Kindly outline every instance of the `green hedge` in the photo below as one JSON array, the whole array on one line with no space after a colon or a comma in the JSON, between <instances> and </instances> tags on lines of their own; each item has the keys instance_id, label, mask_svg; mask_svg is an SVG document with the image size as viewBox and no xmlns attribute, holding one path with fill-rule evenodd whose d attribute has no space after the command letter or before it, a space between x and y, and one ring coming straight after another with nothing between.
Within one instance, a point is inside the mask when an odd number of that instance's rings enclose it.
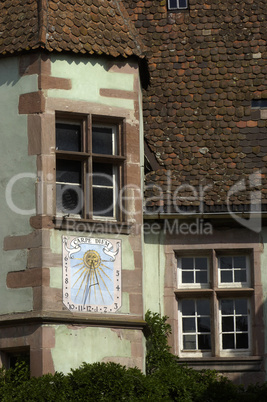
<instances>
[{"instance_id":1,"label":"green hedge","mask_svg":"<svg viewBox=\"0 0 267 402\"><path fill-rule=\"evenodd\" d=\"M138 368L128 368L111 362L107 363L82 364L81 368L73 370L67 375L60 373L48 374L38 378L30 378L28 366L22 362L17 364L14 369L6 370L0 369L0 401L7 402L26 402L47 401L51 402L72 401L144 401L215 402L267 402L267 384L250 386L246 389L236 386L232 382L213 371L207 371L199 372L177 363L177 358L171 354L167 342L167 338L171 330L170 326L166 322L167 318L148 312L145 317L148 324L146 336L147 340L147 372L145 376Z\"/></svg>"}]
</instances>

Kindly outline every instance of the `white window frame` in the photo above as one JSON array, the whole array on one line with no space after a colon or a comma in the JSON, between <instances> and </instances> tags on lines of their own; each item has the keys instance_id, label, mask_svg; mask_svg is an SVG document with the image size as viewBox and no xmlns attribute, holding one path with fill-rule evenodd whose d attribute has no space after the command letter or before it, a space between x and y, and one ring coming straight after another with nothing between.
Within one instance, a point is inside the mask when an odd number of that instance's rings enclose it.
<instances>
[{"instance_id":1,"label":"white window frame","mask_svg":"<svg viewBox=\"0 0 267 402\"><path fill-rule=\"evenodd\" d=\"M252 300L255 290L254 290L252 270L252 259L250 250L233 249L207 249L205 253L199 250L186 251L178 255L178 251L176 251L177 271L177 287L175 293L177 304L177 331L178 339L177 350L180 357L187 358L194 358L214 356L214 354L219 357L250 356L252 353L252 319L254 315L251 310ZM183 318L180 301L185 299L210 299L211 307L210 315L211 323L211 351L187 350L183 350ZM225 299L246 299L248 311L248 348L240 349L222 349L222 331L221 300ZM203 257L207 258L208 264L208 283L206 287L202 284L191 284L182 283L182 267L181 258L188 257L194 258ZM220 283L219 257L231 257L244 256L246 263L247 281L239 283ZM234 266L233 271L234 276Z\"/></svg>"},{"instance_id":2,"label":"white window frame","mask_svg":"<svg viewBox=\"0 0 267 402\"><path fill-rule=\"evenodd\" d=\"M241 288L245 287L247 288L251 286L251 282L250 263L250 259L248 255L242 254L234 254L228 253L230 254L221 254L217 255L218 278L218 287L221 288ZM240 256L245 257L246 261L246 282L221 282L221 275L220 258L223 257L228 257L232 258L237 257L242 257ZM232 267L232 273L234 279L234 271L237 270L235 267Z\"/></svg>"},{"instance_id":3,"label":"white window frame","mask_svg":"<svg viewBox=\"0 0 267 402\"><path fill-rule=\"evenodd\" d=\"M250 299L249 297L245 297L240 295L241 296L226 297L222 297L218 300L219 324L219 329L220 351L220 356L223 357L238 355L246 356L251 354L251 306ZM223 349L223 339L222 324L221 303L222 300L227 300L227 299L231 300L246 299L247 301L247 306L248 328L248 348L242 349L236 349L238 348L230 349ZM230 333L234 333L235 337L237 333L238 333L234 327L234 331L229 332ZM228 332L223 332L225 334ZM235 323L234 321L234 325L235 327ZM235 318L235 313L234 316Z\"/></svg>"},{"instance_id":4,"label":"white window frame","mask_svg":"<svg viewBox=\"0 0 267 402\"><path fill-rule=\"evenodd\" d=\"M210 260L209 256L205 255L192 255L194 256L188 255L183 255L177 258L177 268L178 288L185 288L183 289L192 288L196 288L200 289L201 288L205 289L210 288ZM182 258L193 258L194 260L194 268L193 270L194 274L194 278L195 280L197 270L195 268L195 259L198 258L206 258L207 260L207 283L195 283L197 282L191 283L183 283L182 280L182 271L183 273L182 264Z\"/></svg>"},{"instance_id":5,"label":"white window frame","mask_svg":"<svg viewBox=\"0 0 267 402\"><path fill-rule=\"evenodd\" d=\"M168 10L172 11L175 10L183 10L188 9L189 3L188 5L189 0L186 0L186 6L184 7L180 6L180 0L176 0L176 7L172 7L171 4L171 0L168 0Z\"/></svg>"},{"instance_id":6,"label":"white window frame","mask_svg":"<svg viewBox=\"0 0 267 402\"><path fill-rule=\"evenodd\" d=\"M118 199L118 193L117 180L118 174L116 166L112 165L112 185L108 186L100 185L94 185L92 182L92 189L97 188L112 188L113 190L113 216L108 217L104 217L102 216L93 214L93 219L100 220L107 220L109 221L116 220L117 210L116 212L116 207ZM112 154L110 154L115 156L118 148L118 137L117 126L112 124L107 124L93 123L92 126L92 136L93 134L93 129L94 127L101 128L107 128L112 129Z\"/></svg>"},{"instance_id":7,"label":"white window frame","mask_svg":"<svg viewBox=\"0 0 267 402\"><path fill-rule=\"evenodd\" d=\"M208 357L212 356L212 325L211 302L210 298L206 297L203 294L203 297L199 297L197 298L193 297L189 298L189 297L178 300L178 338L179 352L179 356L184 357ZM182 313L182 301L187 300L192 300L196 303L197 300L208 300L210 304L210 333L206 334L210 334L211 340L211 349L204 350L196 349L195 350L189 349L183 349L183 334L184 336L183 327L183 317L184 317ZM199 332L197 331L193 333L191 333L197 336ZM196 320L197 316L195 313L195 318Z\"/></svg>"}]
</instances>

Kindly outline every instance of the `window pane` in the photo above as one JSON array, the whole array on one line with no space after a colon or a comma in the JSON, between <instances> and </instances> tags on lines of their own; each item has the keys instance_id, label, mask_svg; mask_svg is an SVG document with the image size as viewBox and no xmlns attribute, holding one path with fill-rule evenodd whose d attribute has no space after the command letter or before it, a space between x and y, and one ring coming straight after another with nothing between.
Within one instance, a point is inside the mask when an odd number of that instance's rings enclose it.
<instances>
[{"instance_id":1,"label":"window pane","mask_svg":"<svg viewBox=\"0 0 267 402\"><path fill-rule=\"evenodd\" d=\"M232 257L220 257L220 267L221 269L226 268L231 269L232 267Z\"/></svg>"},{"instance_id":2,"label":"window pane","mask_svg":"<svg viewBox=\"0 0 267 402\"><path fill-rule=\"evenodd\" d=\"M169 0L169 8L172 9L178 8L178 3L177 5L178 0Z\"/></svg>"},{"instance_id":3,"label":"window pane","mask_svg":"<svg viewBox=\"0 0 267 402\"><path fill-rule=\"evenodd\" d=\"M198 315L209 315L210 313L210 304L209 300L205 300L199 299L201 300L197 300L197 311Z\"/></svg>"},{"instance_id":4,"label":"window pane","mask_svg":"<svg viewBox=\"0 0 267 402\"><path fill-rule=\"evenodd\" d=\"M183 348L186 350L196 350L196 336L194 335L184 335L183 338Z\"/></svg>"},{"instance_id":5,"label":"window pane","mask_svg":"<svg viewBox=\"0 0 267 402\"><path fill-rule=\"evenodd\" d=\"M182 314L185 315L195 315L195 305L194 300L183 300L182 303Z\"/></svg>"},{"instance_id":6,"label":"window pane","mask_svg":"<svg viewBox=\"0 0 267 402\"><path fill-rule=\"evenodd\" d=\"M179 7L182 8L187 8L187 0L179 0Z\"/></svg>"},{"instance_id":7,"label":"window pane","mask_svg":"<svg viewBox=\"0 0 267 402\"><path fill-rule=\"evenodd\" d=\"M80 214L83 206L83 198L82 191L80 186L76 186L66 185L57 184L56 187L56 202L57 212L59 212L69 214Z\"/></svg>"},{"instance_id":8,"label":"window pane","mask_svg":"<svg viewBox=\"0 0 267 402\"><path fill-rule=\"evenodd\" d=\"M234 331L234 317L232 316L230 317L222 317L222 331L225 332L230 332Z\"/></svg>"},{"instance_id":9,"label":"window pane","mask_svg":"<svg viewBox=\"0 0 267 402\"><path fill-rule=\"evenodd\" d=\"M110 155L114 154L113 149L113 144L114 138L113 131L112 127L99 127L93 126L92 131L92 149L93 153L106 154Z\"/></svg>"},{"instance_id":10,"label":"window pane","mask_svg":"<svg viewBox=\"0 0 267 402\"><path fill-rule=\"evenodd\" d=\"M197 321L198 323L198 332L210 332L210 318L208 317L198 317Z\"/></svg>"},{"instance_id":11,"label":"window pane","mask_svg":"<svg viewBox=\"0 0 267 402\"><path fill-rule=\"evenodd\" d=\"M62 123L56 123L56 149L58 150L62 150L80 152L81 150L81 125Z\"/></svg>"},{"instance_id":12,"label":"window pane","mask_svg":"<svg viewBox=\"0 0 267 402\"><path fill-rule=\"evenodd\" d=\"M194 278L193 271L184 271L186 272L182 272L182 283L194 283Z\"/></svg>"},{"instance_id":13,"label":"window pane","mask_svg":"<svg viewBox=\"0 0 267 402\"><path fill-rule=\"evenodd\" d=\"M112 217L114 208L113 201L113 189L107 188L100 188L96 187L94 188L93 189L93 215L98 216L108 217Z\"/></svg>"},{"instance_id":14,"label":"window pane","mask_svg":"<svg viewBox=\"0 0 267 402\"><path fill-rule=\"evenodd\" d=\"M198 337L198 349L203 350L207 350L211 349L211 339L210 335L206 334L199 334Z\"/></svg>"},{"instance_id":15,"label":"window pane","mask_svg":"<svg viewBox=\"0 0 267 402\"><path fill-rule=\"evenodd\" d=\"M195 327L195 318L183 318L183 332L195 332L196 328Z\"/></svg>"},{"instance_id":16,"label":"window pane","mask_svg":"<svg viewBox=\"0 0 267 402\"><path fill-rule=\"evenodd\" d=\"M234 267L237 268L246 268L246 257L244 256L236 256L238 257L234 257Z\"/></svg>"},{"instance_id":17,"label":"window pane","mask_svg":"<svg viewBox=\"0 0 267 402\"><path fill-rule=\"evenodd\" d=\"M201 270L207 270L207 258L195 258L195 268Z\"/></svg>"},{"instance_id":18,"label":"window pane","mask_svg":"<svg viewBox=\"0 0 267 402\"><path fill-rule=\"evenodd\" d=\"M237 299L236 298L235 303L236 314L243 314L247 315L248 311L247 310L247 300L245 299Z\"/></svg>"},{"instance_id":19,"label":"window pane","mask_svg":"<svg viewBox=\"0 0 267 402\"><path fill-rule=\"evenodd\" d=\"M113 187L113 166L112 164L100 163L93 163L93 185L101 185L106 186Z\"/></svg>"},{"instance_id":20,"label":"window pane","mask_svg":"<svg viewBox=\"0 0 267 402\"><path fill-rule=\"evenodd\" d=\"M223 349L234 349L234 334L223 334L222 338L223 342Z\"/></svg>"},{"instance_id":21,"label":"window pane","mask_svg":"<svg viewBox=\"0 0 267 402\"><path fill-rule=\"evenodd\" d=\"M80 162L68 160L58 159L56 163L56 182L75 183L81 183L81 164Z\"/></svg>"},{"instance_id":22,"label":"window pane","mask_svg":"<svg viewBox=\"0 0 267 402\"><path fill-rule=\"evenodd\" d=\"M196 274L196 283L203 283L201 284L207 283L207 272L203 271L205 272L201 271L197 271Z\"/></svg>"},{"instance_id":23,"label":"window pane","mask_svg":"<svg viewBox=\"0 0 267 402\"><path fill-rule=\"evenodd\" d=\"M248 347L248 334L244 334L246 333L242 334L237 334L236 337L236 348L239 349L247 349Z\"/></svg>"},{"instance_id":24,"label":"window pane","mask_svg":"<svg viewBox=\"0 0 267 402\"><path fill-rule=\"evenodd\" d=\"M248 331L248 317L246 316L238 316L240 317L236 317L236 331Z\"/></svg>"},{"instance_id":25,"label":"window pane","mask_svg":"<svg viewBox=\"0 0 267 402\"><path fill-rule=\"evenodd\" d=\"M228 300L226 299L221 301L221 313L224 315L228 315L233 314L234 310L233 304L233 300Z\"/></svg>"},{"instance_id":26,"label":"window pane","mask_svg":"<svg viewBox=\"0 0 267 402\"><path fill-rule=\"evenodd\" d=\"M221 273L221 282L224 283L229 283L233 282L233 276L232 271L226 271L222 270Z\"/></svg>"},{"instance_id":27,"label":"window pane","mask_svg":"<svg viewBox=\"0 0 267 402\"><path fill-rule=\"evenodd\" d=\"M235 270L234 275L234 281L237 282L245 282L247 281L246 274L246 270Z\"/></svg>"},{"instance_id":28,"label":"window pane","mask_svg":"<svg viewBox=\"0 0 267 402\"><path fill-rule=\"evenodd\" d=\"M194 267L194 262L193 258L181 258L182 268L183 270L187 269L191 269L191 271Z\"/></svg>"}]
</instances>

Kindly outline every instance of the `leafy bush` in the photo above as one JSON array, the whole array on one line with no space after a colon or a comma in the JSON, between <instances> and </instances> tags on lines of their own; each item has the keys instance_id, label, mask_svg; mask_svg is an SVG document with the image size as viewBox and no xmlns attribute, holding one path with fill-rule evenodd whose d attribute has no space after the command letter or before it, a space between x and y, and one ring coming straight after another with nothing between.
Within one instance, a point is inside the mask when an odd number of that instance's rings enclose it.
<instances>
[{"instance_id":1,"label":"leafy bush","mask_svg":"<svg viewBox=\"0 0 267 402\"><path fill-rule=\"evenodd\" d=\"M260 385L250 385L246 390L242 387L234 385L231 381L213 371L207 371L199 372L178 363L177 358L171 354L168 344L168 337L171 332L171 328L167 322L167 317L148 311L146 315L147 327L147 354L146 358L147 372L146 376L138 368L129 368L112 362L106 363L83 364L80 368L73 370L67 375L60 373L48 374L38 378L30 378L28 366L22 362L18 362L14 369L6 370L0 369L0 402L36 402L108 401L125 401L129 402L154 400L153 402L163 401L196 402L266 402L267 388L267 383Z\"/></svg>"}]
</instances>

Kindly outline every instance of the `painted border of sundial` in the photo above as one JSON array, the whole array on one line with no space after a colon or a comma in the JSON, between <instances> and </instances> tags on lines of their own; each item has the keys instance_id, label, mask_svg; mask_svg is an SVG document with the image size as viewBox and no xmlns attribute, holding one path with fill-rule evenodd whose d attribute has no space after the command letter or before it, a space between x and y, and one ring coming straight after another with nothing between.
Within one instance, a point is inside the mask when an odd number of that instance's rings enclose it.
<instances>
[{"instance_id":1,"label":"painted border of sundial","mask_svg":"<svg viewBox=\"0 0 267 402\"><path fill-rule=\"evenodd\" d=\"M94 313L113 313L118 311L121 306L121 240L86 237L62 236L63 252L63 303L71 312Z\"/></svg>"}]
</instances>

